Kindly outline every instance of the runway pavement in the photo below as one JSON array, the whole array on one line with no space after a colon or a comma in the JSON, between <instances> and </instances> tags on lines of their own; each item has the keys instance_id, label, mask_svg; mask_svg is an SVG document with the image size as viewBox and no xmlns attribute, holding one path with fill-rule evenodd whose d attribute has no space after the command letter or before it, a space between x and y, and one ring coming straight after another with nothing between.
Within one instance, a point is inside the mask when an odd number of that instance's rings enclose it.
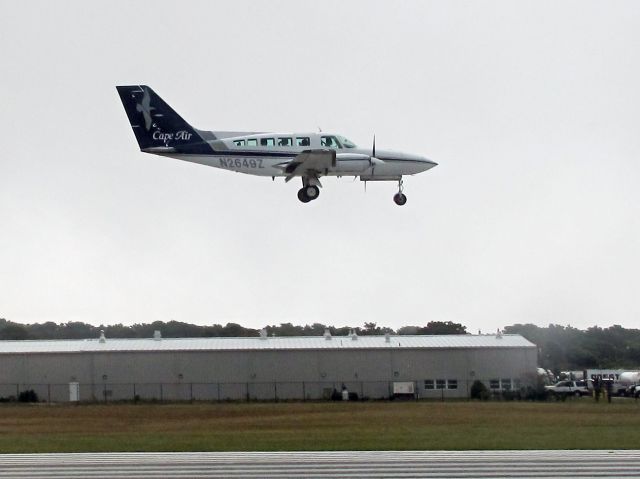
<instances>
[{"instance_id":1,"label":"runway pavement","mask_svg":"<svg viewBox=\"0 0 640 479\"><path fill-rule=\"evenodd\" d=\"M323 478L334 477L357 478L453 478L490 477L494 478L515 477L539 478L562 477L640 477L640 450L617 451L469 451L463 452L433 451L247 452L206 453L84 453L62 454L12 454L0 455L0 478L242 478Z\"/></svg>"}]
</instances>

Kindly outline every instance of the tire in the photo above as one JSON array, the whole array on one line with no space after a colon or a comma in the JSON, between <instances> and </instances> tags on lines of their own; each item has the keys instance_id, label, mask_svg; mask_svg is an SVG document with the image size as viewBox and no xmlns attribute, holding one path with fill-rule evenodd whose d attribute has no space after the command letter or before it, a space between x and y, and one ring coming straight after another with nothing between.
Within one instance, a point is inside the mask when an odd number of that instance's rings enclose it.
<instances>
[{"instance_id":1,"label":"tire","mask_svg":"<svg viewBox=\"0 0 640 479\"><path fill-rule=\"evenodd\" d=\"M393 199L396 204L400 206L405 205L407 201L407 196L401 193L398 193L394 195Z\"/></svg>"},{"instance_id":2,"label":"tire","mask_svg":"<svg viewBox=\"0 0 640 479\"><path fill-rule=\"evenodd\" d=\"M579 391L576 391L575 390L574 395L576 398L580 398L582 395L583 394Z\"/></svg>"},{"instance_id":3,"label":"tire","mask_svg":"<svg viewBox=\"0 0 640 479\"><path fill-rule=\"evenodd\" d=\"M304 203L307 203L312 200L306 195L305 188L303 188L299 190L297 195L299 200Z\"/></svg>"}]
</instances>

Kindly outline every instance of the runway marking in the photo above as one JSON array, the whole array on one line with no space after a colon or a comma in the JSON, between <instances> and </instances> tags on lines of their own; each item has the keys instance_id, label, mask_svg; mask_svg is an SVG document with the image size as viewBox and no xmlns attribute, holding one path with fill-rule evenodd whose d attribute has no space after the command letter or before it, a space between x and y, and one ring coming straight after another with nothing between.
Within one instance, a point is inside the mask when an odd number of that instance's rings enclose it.
<instances>
[{"instance_id":1,"label":"runway marking","mask_svg":"<svg viewBox=\"0 0 640 479\"><path fill-rule=\"evenodd\" d=\"M616 451L390 451L282 452L160 453L81 453L59 454L12 454L0 455L0 478L139 478L219 478L224 477L243 478L292 478L297 477L320 478L335 477L358 478L407 478L430 477L451 478L494 477L637 477L640 471L640 450Z\"/></svg>"}]
</instances>

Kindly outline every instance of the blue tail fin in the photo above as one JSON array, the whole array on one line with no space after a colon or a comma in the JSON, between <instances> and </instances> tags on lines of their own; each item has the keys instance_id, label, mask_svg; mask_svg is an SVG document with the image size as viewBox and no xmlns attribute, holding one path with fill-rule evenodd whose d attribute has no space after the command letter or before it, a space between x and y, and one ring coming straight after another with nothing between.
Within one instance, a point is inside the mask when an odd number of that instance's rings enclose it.
<instances>
[{"instance_id":1,"label":"blue tail fin","mask_svg":"<svg viewBox=\"0 0 640 479\"><path fill-rule=\"evenodd\" d=\"M195 154L211 153L213 151L208 141L217 139L212 133L197 130L190 125L149 87L145 85L133 85L116 87L141 150L150 152L159 151L170 151L180 153Z\"/></svg>"}]
</instances>

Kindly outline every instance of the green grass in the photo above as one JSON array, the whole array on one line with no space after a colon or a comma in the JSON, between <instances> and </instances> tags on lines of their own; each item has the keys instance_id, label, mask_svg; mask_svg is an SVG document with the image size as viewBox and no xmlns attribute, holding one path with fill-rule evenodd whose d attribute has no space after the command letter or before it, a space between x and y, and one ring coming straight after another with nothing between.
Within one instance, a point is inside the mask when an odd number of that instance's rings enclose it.
<instances>
[{"instance_id":1,"label":"green grass","mask_svg":"<svg viewBox=\"0 0 640 479\"><path fill-rule=\"evenodd\" d=\"M179 451L376 450L577 449L640 449L640 404L632 400L595 403L587 399L562 402L533 403L525 402L400 402L302 403L145 404L83 405L76 406L4 405L0 408L0 452Z\"/></svg>"}]
</instances>

